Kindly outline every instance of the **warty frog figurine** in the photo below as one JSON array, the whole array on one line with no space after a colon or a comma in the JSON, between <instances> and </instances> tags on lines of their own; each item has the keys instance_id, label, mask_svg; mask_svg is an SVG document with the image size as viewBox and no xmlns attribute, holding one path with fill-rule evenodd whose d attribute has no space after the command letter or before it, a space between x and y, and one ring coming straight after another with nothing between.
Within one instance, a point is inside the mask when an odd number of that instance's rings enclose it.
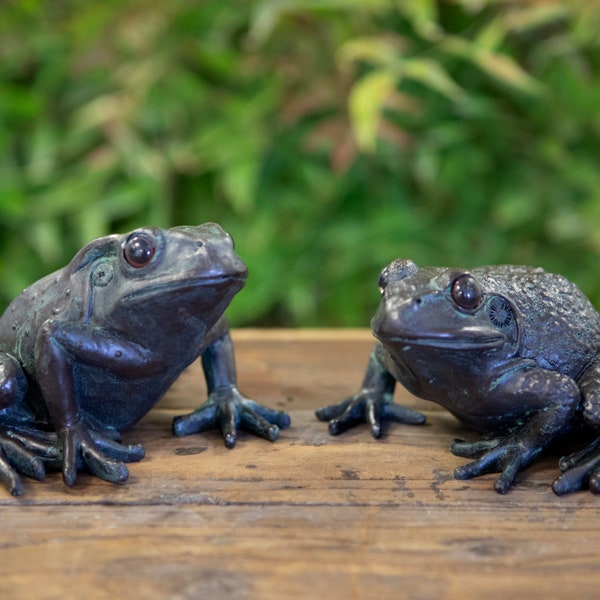
<instances>
[{"instance_id":1,"label":"warty frog figurine","mask_svg":"<svg viewBox=\"0 0 600 600\"><path fill-rule=\"evenodd\" d=\"M190 415L174 418L173 433L180 436L220 427L227 447L235 446L238 429L244 429L274 442L280 430L289 426L289 415L260 405L243 396L237 388L233 346L223 314L233 297L245 284L248 269L234 251L232 238L216 224L208 223L200 226L178 227L164 230L147 226L125 235L112 235L96 239L80 250L67 266L29 286L9 306L0 319L0 480L14 496L22 492L19 472L41 480L47 467L62 469L64 481L71 486L82 468L110 482L124 482L129 475L125 463L139 460L145 455L142 446L120 444L120 433L141 419L157 402L183 370L200 356L207 381L208 400Z\"/></svg>"},{"instance_id":2,"label":"warty frog figurine","mask_svg":"<svg viewBox=\"0 0 600 600\"><path fill-rule=\"evenodd\" d=\"M394 403L393 394L396 380L416 396L441 404L465 424L485 434L479 442L454 441L450 449L455 455L476 459L454 470L456 479L466 479L493 472L500 473L494 485L497 492L506 493L514 483L517 473L535 461L553 441L582 426L600 427L600 316L582 292L564 277L526 266L495 266L467 270L435 267L422 269L410 260L397 259L383 270L379 279L381 302L371 324L376 340L360 392L344 401L317 411L318 419L329 421L329 433L337 434L359 422L367 421L375 438L381 435L381 421L389 420L414 424L424 423L426 416ZM600 441L560 461L563 473L552 485L558 495L586 487L600 493Z\"/></svg>"}]
</instances>

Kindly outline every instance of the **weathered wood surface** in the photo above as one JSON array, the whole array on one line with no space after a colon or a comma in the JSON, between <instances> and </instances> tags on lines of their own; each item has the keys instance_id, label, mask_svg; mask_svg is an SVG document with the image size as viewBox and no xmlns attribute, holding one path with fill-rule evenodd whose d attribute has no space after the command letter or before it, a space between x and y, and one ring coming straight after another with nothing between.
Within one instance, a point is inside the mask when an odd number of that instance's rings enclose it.
<instances>
[{"instance_id":1,"label":"weathered wood surface","mask_svg":"<svg viewBox=\"0 0 600 600\"><path fill-rule=\"evenodd\" d=\"M498 599L513 598L597 598L600 581L600 499L586 492L558 498L549 489L557 471L556 456L548 457L521 475L517 486L504 497L492 492L493 475L466 482L452 479L452 470L462 461L446 450L453 437L471 435L442 410L398 390L397 399L428 414L426 426L390 426L383 440L373 440L364 425L333 439L313 415L314 409L347 396L358 389L372 341L368 331L234 331L240 388L251 397L290 412L293 424L274 445L243 433L234 451L226 450L217 432L176 439L170 435L170 419L195 407L205 391L200 367L189 368L157 408L125 438L145 445L148 457L130 467L130 481L118 487L82 474L73 488L65 488L58 474L50 474L44 484L27 480L22 498L0 494L0 598L334 598Z\"/></svg>"}]
</instances>

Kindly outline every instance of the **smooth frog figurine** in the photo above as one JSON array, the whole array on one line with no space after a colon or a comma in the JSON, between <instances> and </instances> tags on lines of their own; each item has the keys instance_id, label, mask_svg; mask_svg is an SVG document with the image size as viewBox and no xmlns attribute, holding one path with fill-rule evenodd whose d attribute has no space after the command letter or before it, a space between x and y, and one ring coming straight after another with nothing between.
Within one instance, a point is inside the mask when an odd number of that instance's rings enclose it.
<instances>
[{"instance_id":1,"label":"smooth frog figurine","mask_svg":"<svg viewBox=\"0 0 600 600\"><path fill-rule=\"evenodd\" d=\"M421 424L426 416L392 402L396 380L416 396L441 404L465 424L486 434L480 442L455 441L450 448L455 455L477 459L454 470L456 479L466 479L492 472L501 473L494 485L500 494L509 491L518 472L536 460L552 441L582 426L600 427L600 316L578 288L561 276L533 268L518 266L498 266L472 269L420 268L411 260L396 260L383 270L380 276L381 303L371 325L377 339L360 392L344 401L317 411L318 419L329 421L329 432L336 435L360 421L367 421L375 438L381 435L381 422L387 419L404 423ZM580 453L561 459L560 466L564 472L552 485L558 495L586 487L600 493L600 441Z\"/></svg>"},{"instance_id":2,"label":"smooth frog figurine","mask_svg":"<svg viewBox=\"0 0 600 600\"><path fill-rule=\"evenodd\" d=\"M236 293L244 286L248 270L234 251L231 237L217 225L209 223L195 227L143 228L126 235L113 235L96 239L80 250L67 266L33 284L12 302L0 319L0 478L11 494L20 494L23 488L17 471L41 480L47 467L62 469L65 482L72 486L80 469L85 468L100 478L113 482L124 482L129 474L124 463L142 459L145 450L139 445L121 445L119 434L142 418L153 407L183 370L201 355L208 391L208 400L190 415L174 418L174 435L184 435L221 427L227 447L234 447L238 429L244 429L272 441L290 424L288 414L262 406L244 397L237 389L233 347L223 313Z\"/></svg>"}]
</instances>

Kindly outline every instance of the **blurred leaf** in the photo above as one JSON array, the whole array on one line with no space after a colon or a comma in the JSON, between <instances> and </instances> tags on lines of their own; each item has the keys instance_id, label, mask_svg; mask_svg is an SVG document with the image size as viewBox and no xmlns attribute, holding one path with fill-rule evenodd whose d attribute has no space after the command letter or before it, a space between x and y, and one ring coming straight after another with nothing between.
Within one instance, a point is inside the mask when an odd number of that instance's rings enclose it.
<instances>
[{"instance_id":1,"label":"blurred leaf","mask_svg":"<svg viewBox=\"0 0 600 600\"><path fill-rule=\"evenodd\" d=\"M568 4L563 2L545 2L544 4L528 6L518 6L518 3L508 11L504 18L504 22L507 28L514 32L523 33L539 29L563 20L567 19L570 13Z\"/></svg>"},{"instance_id":2,"label":"blurred leaf","mask_svg":"<svg viewBox=\"0 0 600 600\"><path fill-rule=\"evenodd\" d=\"M51 264L61 256L62 250L62 243L63 237L58 224L51 221L30 222L28 229L25 232L28 242L34 250L42 259L47 264Z\"/></svg>"},{"instance_id":3,"label":"blurred leaf","mask_svg":"<svg viewBox=\"0 0 600 600\"><path fill-rule=\"evenodd\" d=\"M256 190L258 172L258 165L252 161L240 161L230 165L223 171L222 178L222 183L226 194L230 199L233 209L241 215L247 215L253 210Z\"/></svg>"},{"instance_id":4,"label":"blurred leaf","mask_svg":"<svg viewBox=\"0 0 600 600\"><path fill-rule=\"evenodd\" d=\"M404 45L400 37L396 36L387 36L385 37L365 37L352 39L344 43L340 48L338 52L338 57L341 63L350 63L362 61L372 65L381 67L393 65L397 62Z\"/></svg>"},{"instance_id":5,"label":"blurred leaf","mask_svg":"<svg viewBox=\"0 0 600 600\"><path fill-rule=\"evenodd\" d=\"M432 60L423 58L414 58L404 61L402 71L407 78L417 81L430 88L446 96L451 100L455 102L459 102L467 100L467 94L452 79L440 64Z\"/></svg>"},{"instance_id":6,"label":"blurred leaf","mask_svg":"<svg viewBox=\"0 0 600 600\"><path fill-rule=\"evenodd\" d=\"M399 8L408 18L417 32L427 38L435 40L441 32L438 23L438 10L436 0L425 0L411 1L401 0L398 4Z\"/></svg>"},{"instance_id":7,"label":"blurred leaf","mask_svg":"<svg viewBox=\"0 0 600 600\"><path fill-rule=\"evenodd\" d=\"M480 51L475 53L474 60L484 71L502 83L515 88L522 92L534 95L538 95L542 93L543 89L542 85L529 75L513 61L508 57L497 54Z\"/></svg>"},{"instance_id":8,"label":"blurred leaf","mask_svg":"<svg viewBox=\"0 0 600 600\"><path fill-rule=\"evenodd\" d=\"M543 85L530 75L509 57L469 43L465 40L454 36L447 36L441 45L442 50L471 62L492 78L523 93L537 96L543 92Z\"/></svg>"},{"instance_id":9,"label":"blurred leaf","mask_svg":"<svg viewBox=\"0 0 600 600\"><path fill-rule=\"evenodd\" d=\"M364 76L355 83L349 95L349 110L351 122L358 147L365 152L371 152L375 150L381 116L382 111L388 98L393 91L396 84L396 79L389 71L372 71Z\"/></svg>"}]
</instances>

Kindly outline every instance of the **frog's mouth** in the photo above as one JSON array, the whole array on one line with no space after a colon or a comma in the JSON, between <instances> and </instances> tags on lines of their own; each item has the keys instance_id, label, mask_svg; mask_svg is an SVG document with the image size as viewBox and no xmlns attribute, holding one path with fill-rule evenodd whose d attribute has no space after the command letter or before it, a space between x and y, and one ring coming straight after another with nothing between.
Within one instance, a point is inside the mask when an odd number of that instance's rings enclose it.
<instances>
[{"instance_id":1,"label":"frog's mouth","mask_svg":"<svg viewBox=\"0 0 600 600\"><path fill-rule=\"evenodd\" d=\"M138 289L129 293L122 298L122 302L126 303L144 297L150 297L161 296L174 293L182 294L203 288L209 288L215 290L227 286L231 288L232 294L242 289L245 284L246 278L245 274L224 274L207 277L192 278L185 280L168 280L158 281L152 285L147 283Z\"/></svg>"},{"instance_id":2,"label":"frog's mouth","mask_svg":"<svg viewBox=\"0 0 600 600\"><path fill-rule=\"evenodd\" d=\"M441 349L470 350L492 349L503 345L507 339L498 331L475 328L471 330L460 329L460 332L445 331L435 332L430 332L425 335L397 334L384 334L379 335L375 331L375 336L383 342L396 345L432 347Z\"/></svg>"}]
</instances>

